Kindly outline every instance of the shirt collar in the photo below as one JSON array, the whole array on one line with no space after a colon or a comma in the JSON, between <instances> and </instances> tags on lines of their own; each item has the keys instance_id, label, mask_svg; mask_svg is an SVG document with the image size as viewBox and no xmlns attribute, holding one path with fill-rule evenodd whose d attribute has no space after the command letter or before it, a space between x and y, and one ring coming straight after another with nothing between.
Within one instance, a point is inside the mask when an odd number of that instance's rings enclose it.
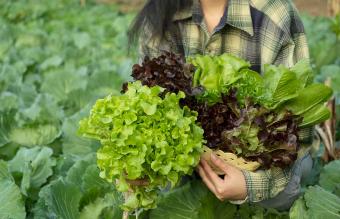
<instances>
[{"instance_id":1,"label":"shirt collar","mask_svg":"<svg viewBox=\"0 0 340 219\"><path fill-rule=\"evenodd\" d=\"M242 30L253 36L254 33L253 28L253 24L250 9L250 5L249 0L228 0L228 4L223 18L220 20L225 23L222 25L228 24L234 27ZM174 21L184 20L185 19L192 18L194 23L200 24L203 19L203 13L200 5L199 0L193 0L193 5L189 8L176 12L173 18Z\"/></svg>"}]
</instances>

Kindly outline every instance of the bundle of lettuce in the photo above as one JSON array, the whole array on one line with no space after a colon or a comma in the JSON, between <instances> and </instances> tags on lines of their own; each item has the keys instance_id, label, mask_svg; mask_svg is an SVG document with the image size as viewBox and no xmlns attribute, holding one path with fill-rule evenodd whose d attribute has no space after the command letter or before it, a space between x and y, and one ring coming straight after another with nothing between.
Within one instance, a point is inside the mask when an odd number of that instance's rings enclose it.
<instances>
[{"instance_id":1,"label":"bundle of lettuce","mask_svg":"<svg viewBox=\"0 0 340 219\"><path fill-rule=\"evenodd\" d=\"M299 132L302 128L311 127L329 118L330 113L324 104L332 94L332 90L324 85L312 83L312 74L306 61L300 62L290 69L280 66L267 65L262 76L251 70L249 63L232 55L210 56L194 56L186 62L183 57L166 52L162 55L153 59L145 58L142 64L133 65L132 75L136 82L125 83L121 96L109 96L96 102L89 116L81 121L79 132L84 136L100 140L102 146L97 153L97 162L103 178L116 184L118 190L130 194L122 207L126 210L155 208L159 191L170 183L174 187L183 175L190 174L198 163L203 150L203 145L211 148L233 153L246 160L259 162L265 169L274 166L285 167L291 165L296 158L299 145ZM130 183L137 180L148 183Z\"/></svg>"},{"instance_id":2,"label":"bundle of lettuce","mask_svg":"<svg viewBox=\"0 0 340 219\"><path fill-rule=\"evenodd\" d=\"M184 64L181 57L170 53L165 54L150 61L147 57L142 64L134 66L132 76L137 80L141 80L144 85L151 86L158 85L165 88L169 92L176 92L183 91L187 96L181 100L181 106L187 106L198 113L198 122L204 131L204 138L207 142L206 146L214 150L220 149L225 152L229 152L243 158L247 161L256 161L264 168L269 168L273 166L284 168L293 164L297 157L297 153L300 147L299 134L302 130L306 130L330 118L330 113L325 104L332 94L332 90L325 85L313 83L313 74L307 60L302 60L290 69L283 66L266 65L262 75L250 69L250 63L232 55L226 54L219 56L197 56L191 57Z\"/></svg>"},{"instance_id":3,"label":"bundle of lettuce","mask_svg":"<svg viewBox=\"0 0 340 219\"><path fill-rule=\"evenodd\" d=\"M195 122L198 114L187 107L179 107L179 100L185 96L183 92L173 93L164 93L164 88L157 86L150 87L144 86L138 81L128 84L126 92L119 96L110 95L97 101L91 110L90 116L81 121L79 131L83 136L99 140L102 146L97 152L97 163L101 171L100 176L105 179L116 184L117 190L128 194L122 208L128 211L139 208L149 209L155 207L158 192L170 184L173 188L183 175L192 173L193 169L198 163L202 152L203 140L203 130ZM144 183L138 184L133 180L137 180Z\"/></svg>"},{"instance_id":4,"label":"bundle of lettuce","mask_svg":"<svg viewBox=\"0 0 340 219\"><path fill-rule=\"evenodd\" d=\"M222 116L216 111L214 117L207 115L194 107L191 107L198 111L200 116L205 118L200 120L204 126L204 130L215 129L217 140L206 136L210 147L217 147L224 151L232 152L246 159L259 162L264 167L278 166L283 168L289 166L296 160L299 147L299 134L301 130L309 128L326 120L330 117L330 112L324 103L332 96L332 89L322 84L314 84L312 72L306 60L302 60L290 69L282 66L265 65L263 76L251 70L249 63L234 56L225 54L217 57L203 56L196 56L189 60L196 68L193 80L193 86L203 86L206 90L197 97L198 101L204 101L209 105L214 107L218 106L219 110L224 111ZM214 124L209 123L208 118L214 118Z\"/></svg>"}]
</instances>

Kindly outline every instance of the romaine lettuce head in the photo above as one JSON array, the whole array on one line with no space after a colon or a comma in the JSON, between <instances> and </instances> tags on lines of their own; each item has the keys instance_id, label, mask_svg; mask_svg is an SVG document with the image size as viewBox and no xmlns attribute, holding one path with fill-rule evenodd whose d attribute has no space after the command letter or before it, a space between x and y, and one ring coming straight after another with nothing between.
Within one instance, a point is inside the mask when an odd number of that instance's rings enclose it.
<instances>
[{"instance_id":1,"label":"romaine lettuce head","mask_svg":"<svg viewBox=\"0 0 340 219\"><path fill-rule=\"evenodd\" d=\"M238 73L243 69L246 69L250 67L250 63L231 54L224 54L220 56L206 56L198 55L194 57L189 57L188 62L194 65L196 69L193 80L193 87L202 86L205 88L205 93L197 98L203 101L207 101L210 105L221 101L221 94L228 92L232 85L240 79L242 75Z\"/></svg>"}]
</instances>

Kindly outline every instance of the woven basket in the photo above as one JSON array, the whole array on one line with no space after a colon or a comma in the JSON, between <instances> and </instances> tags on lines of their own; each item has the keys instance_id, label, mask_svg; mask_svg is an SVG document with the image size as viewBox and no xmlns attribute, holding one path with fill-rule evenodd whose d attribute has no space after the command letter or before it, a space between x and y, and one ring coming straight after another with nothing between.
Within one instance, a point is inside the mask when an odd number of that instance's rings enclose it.
<instances>
[{"instance_id":1,"label":"woven basket","mask_svg":"<svg viewBox=\"0 0 340 219\"><path fill-rule=\"evenodd\" d=\"M256 162L247 161L245 160L241 157L237 157L235 154L231 153L226 153L220 150L218 150L214 151L209 148L205 146L204 147L204 153L202 154L202 158L207 161L216 173L220 175L224 175L225 173L219 169L214 167L211 162L211 153L213 153L221 159L226 163L230 165L234 166L242 170L253 171L257 170L260 166L260 163Z\"/></svg>"}]
</instances>

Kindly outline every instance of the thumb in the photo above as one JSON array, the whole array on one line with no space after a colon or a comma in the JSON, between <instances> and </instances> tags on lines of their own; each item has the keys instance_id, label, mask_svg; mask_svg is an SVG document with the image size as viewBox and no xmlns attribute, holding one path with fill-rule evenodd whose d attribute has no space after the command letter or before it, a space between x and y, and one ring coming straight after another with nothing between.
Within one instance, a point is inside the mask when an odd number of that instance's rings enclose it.
<instances>
[{"instance_id":1,"label":"thumb","mask_svg":"<svg viewBox=\"0 0 340 219\"><path fill-rule=\"evenodd\" d=\"M233 165L228 164L221 159L216 156L215 154L211 153L211 161L214 166L218 168L223 172L226 174L230 173L235 167L231 166Z\"/></svg>"}]
</instances>

